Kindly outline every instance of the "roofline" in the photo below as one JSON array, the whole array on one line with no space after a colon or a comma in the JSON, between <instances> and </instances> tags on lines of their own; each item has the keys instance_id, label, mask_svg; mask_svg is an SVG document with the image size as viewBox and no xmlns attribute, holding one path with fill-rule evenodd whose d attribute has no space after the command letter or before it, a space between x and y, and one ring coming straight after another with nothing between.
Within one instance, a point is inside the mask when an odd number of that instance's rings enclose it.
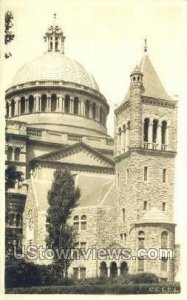
<instances>
[{"instance_id":1,"label":"roofline","mask_svg":"<svg viewBox=\"0 0 187 300\"><path fill-rule=\"evenodd\" d=\"M108 162L113 166L114 166L114 161L109 158L105 156L97 150L94 148L93 148L87 144L83 142L78 142L80 143L77 143L63 147L62 147L59 149L46 154L44 154L33 159L30 161L37 161L41 159L46 158L51 155L53 154L57 154L61 152L62 151L68 151L76 147L82 146L86 148L92 152L93 152L97 155L101 157L103 159Z\"/></svg>"}]
</instances>

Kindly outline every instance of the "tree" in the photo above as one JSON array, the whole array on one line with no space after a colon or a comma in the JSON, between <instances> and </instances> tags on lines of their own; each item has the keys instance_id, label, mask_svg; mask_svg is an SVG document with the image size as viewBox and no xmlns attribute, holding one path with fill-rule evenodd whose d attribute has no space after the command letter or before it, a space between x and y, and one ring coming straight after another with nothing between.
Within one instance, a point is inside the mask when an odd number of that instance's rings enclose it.
<instances>
[{"instance_id":1,"label":"tree","mask_svg":"<svg viewBox=\"0 0 187 300\"><path fill-rule=\"evenodd\" d=\"M11 11L7 11L5 14L5 45L6 45L11 42L14 38L15 36L13 32L12 31L13 24L12 21L14 18L14 17ZM8 53L5 53L5 58L9 58L12 54L10 52L6 52Z\"/></svg>"},{"instance_id":2,"label":"tree","mask_svg":"<svg viewBox=\"0 0 187 300\"><path fill-rule=\"evenodd\" d=\"M23 181L23 173L19 171L17 171L16 166L12 164L11 164L7 166L5 170L5 189L8 190L10 188L14 188L17 181L19 182Z\"/></svg>"},{"instance_id":3,"label":"tree","mask_svg":"<svg viewBox=\"0 0 187 300\"><path fill-rule=\"evenodd\" d=\"M54 259L54 264L63 277L67 277L67 271L70 265L71 261L71 257L61 257L59 265L59 259L56 252L56 249L62 249L65 250L74 248L76 239L76 234L72 226L68 224L68 220L71 214L73 208L77 206L80 196L80 192L79 188L76 188L74 180L69 170L65 169L63 170L56 170L54 173L54 178L52 184L51 189L48 193L48 200L49 204L47 220L47 228L48 232L47 243L48 248L53 249L55 254Z\"/></svg>"}]
</instances>

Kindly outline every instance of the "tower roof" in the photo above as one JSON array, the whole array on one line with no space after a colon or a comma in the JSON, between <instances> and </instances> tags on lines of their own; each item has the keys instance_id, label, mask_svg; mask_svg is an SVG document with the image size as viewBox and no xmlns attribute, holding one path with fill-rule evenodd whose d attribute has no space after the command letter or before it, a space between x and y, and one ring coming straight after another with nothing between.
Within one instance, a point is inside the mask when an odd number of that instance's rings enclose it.
<instances>
[{"instance_id":1,"label":"tower roof","mask_svg":"<svg viewBox=\"0 0 187 300\"><path fill-rule=\"evenodd\" d=\"M161 82L159 77L148 55L147 56L147 52L145 52L140 62L139 67L141 71L143 74L143 81L144 91L141 95L153 98L165 100L169 100L169 101L173 100L171 96L169 96ZM130 88L129 88L127 93L126 93L124 101L122 103L126 102L129 99L130 95Z\"/></svg>"},{"instance_id":2,"label":"tower roof","mask_svg":"<svg viewBox=\"0 0 187 300\"><path fill-rule=\"evenodd\" d=\"M151 209L145 212L145 213L138 222L138 224L147 223L171 223L166 214L164 211L162 211L155 207L152 207Z\"/></svg>"}]
</instances>

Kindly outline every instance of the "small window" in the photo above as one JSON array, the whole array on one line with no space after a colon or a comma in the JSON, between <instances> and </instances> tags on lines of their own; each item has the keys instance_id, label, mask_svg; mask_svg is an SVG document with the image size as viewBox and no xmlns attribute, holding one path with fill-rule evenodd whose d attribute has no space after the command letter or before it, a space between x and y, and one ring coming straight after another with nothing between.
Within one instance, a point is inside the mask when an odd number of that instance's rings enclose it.
<instances>
[{"instance_id":1,"label":"small window","mask_svg":"<svg viewBox=\"0 0 187 300\"><path fill-rule=\"evenodd\" d=\"M75 222L74 221L73 226L75 230L79 230L79 222Z\"/></svg>"},{"instance_id":2,"label":"small window","mask_svg":"<svg viewBox=\"0 0 187 300\"><path fill-rule=\"evenodd\" d=\"M117 174L117 184L119 187L119 174Z\"/></svg>"},{"instance_id":3,"label":"small window","mask_svg":"<svg viewBox=\"0 0 187 300\"><path fill-rule=\"evenodd\" d=\"M138 260L138 271L144 271L144 258L143 257L139 257Z\"/></svg>"},{"instance_id":4,"label":"small window","mask_svg":"<svg viewBox=\"0 0 187 300\"><path fill-rule=\"evenodd\" d=\"M162 175L162 179L163 183L166 183L167 175L167 170L165 169L163 169Z\"/></svg>"},{"instance_id":5,"label":"small window","mask_svg":"<svg viewBox=\"0 0 187 300\"><path fill-rule=\"evenodd\" d=\"M86 277L86 268L81 267L80 270L80 279L85 279Z\"/></svg>"},{"instance_id":6,"label":"small window","mask_svg":"<svg viewBox=\"0 0 187 300\"><path fill-rule=\"evenodd\" d=\"M148 181L148 167L144 167L144 181Z\"/></svg>"},{"instance_id":7,"label":"small window","mask_svg":"<svg viewBox=\"0 0 187 300\"><path fill-rule=\"evenodd\" d=\"M140 231L138 234L138 249L140 249L144 248L145 236L145 235L144 231Z\"/></svg>"},{"instance_id":8,"label":"small window","mask_svg":"<svg viewBox=\"0 0 187 300\"><path fill-rule=\"evenodd\" d=\"M82 215L81 218L81 230L86 230L87 228L87 220L86 222L87 218L86 215Z\"/></svg>"},{"instance_id":9,"label":"small window","mask_svg":"<svg viewBox=\"0 0 187 300\"><path fill-rule=\"evenodd\" d=\"M166 203L164 201L162 204L162 211L166 211Z\"/></svg>"},{"instance_id":10,"label":"small window","mask_svg":"<svg viewBox=\"0 0 187 300\"><path fill-rule=\"evenodd\" d=\"M20 161L20 148L16 148L15 151L14 155L15 153L15 161Z\"/></svg>"},{"instance_id":11,"label":"small window","mask_svg":"<svg viewBox=\"0 0 187 300\"><path fill-rule=\"evenodd\" d=\"M163 233L162 231L161 238L161 248L167 248L168 244L168 234L165 230Z\"/></svg>"},{"instance_id":12,"label":"small window","mask_svg":"<svg viewBox=\"0 0 187 300\"><path fill-rule=\"evenodd\" d=\"M123 240L123 234L120 234L120 238L122 242Z\"/></svg>"},{"instance_id":13,"label":"small window","mask_svg":"<svg viewBox=\"0 0 187 300\"><path fill-rule=\"evenodd\" d=\"M165 271L166 273L167 269L167 258L163 257L161 260L161 271Z\"/></svg>"},{"instance_id":14,"label":"small window","mask_svg":"<svg viewBox=\"0 0 187 300\"><path fill-rule=\"evenodd\" d=\"M86 230L87 228L87 222L81 222L81 230Z\"/></svg>"},{"instance_id":15,"label":"small window","mask_svg":"<svg viewBox=\"0 0 187 300\"><path fill-rule=\"evenodd\" d=\"M147 210L147 201L144 201L144 210Z\"/></svg>"},{"instance_id":16,"label":"small window","mask_svg":"<svg viewBox=\"0 0 187 300\"><path fill-rule=\"evenodd\" d=\"M123 207L122 212L123 223L125 223L125 219L126 215L125 208L124 209Z\"/></svg>"},{"instance_id":17,"label":"small window","mask_svg":"<svg viewBox=\"0 0 187 300\"><path fill-rule=\"evenodd\" d=\"M127 169L126 172L126 183L130 182L129 181L129 169Z\"/></svg>"},{"instance_id":18,"label":"small window","mask_svg":"<svg viewBox=\"0 0 187 300\"><path fill-rule=\"evenodd\" d=\"M77 268L73 268L73 277L74 279L78 279L79 269Z\"/></svg>"},{"instance_id":19,"label":"small window","mask_svg":"<svg viewBox=\"0 0 187 300\"><path fill-rule=\"evenodd\" d=\"M86 249L86 242L81 242L80 245L81 250L82 249Z\"/></svg>"}]
</instances>

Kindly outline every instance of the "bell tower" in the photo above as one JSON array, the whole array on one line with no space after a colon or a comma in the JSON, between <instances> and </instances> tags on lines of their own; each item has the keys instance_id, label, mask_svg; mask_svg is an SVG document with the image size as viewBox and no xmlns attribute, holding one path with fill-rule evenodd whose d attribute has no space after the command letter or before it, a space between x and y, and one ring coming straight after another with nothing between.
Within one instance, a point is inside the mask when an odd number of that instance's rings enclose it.
<instances>
[{"instance_id":1,"label":"bell tower","mask_svg":"<svg viewBox=\"0 0 187 300\"><path fill-rule=\"evenodd\" d=\"M56 13L54 13L54 17L53 24L49 27L47 32L45 33L44 40L47 44L47 51L50 52L59 52L63 54L64 54L64 45L65 37L63 32L61 28L57 25L56 20Z\"/></svg>"},{"instance_id":2,"label":"bell tower","mask_svg":"<svg viewBox=\"0 0 187 300\"><path fill-rule=\"evenodd\" d=\"M177 102L170 97L165 90L151 62L147 53L147 45L145 43L144 54L139 65L133 71L130 75L130 85L124 100L121 104L115 111L115 160L116 182L119 198L119 208L123 225L123 232L125 232L130 248L134 244L134 252L138 244L138 240L142 234L148 247L161 248L160 242L162 233L167 234L171 249L174 249L174 239L175 233L173 219L174 185L174 174L176 150L177 120ZM168 266L160 261L156 263L145 262L144 266L141 260L141 264L132 261L131 272L137 272L141 267L143 272L152 269L161 277L173 278L172 268L172 263L168 262ZM161 272L162 266L166 273Z\"/></svg>"}]
</instances>

